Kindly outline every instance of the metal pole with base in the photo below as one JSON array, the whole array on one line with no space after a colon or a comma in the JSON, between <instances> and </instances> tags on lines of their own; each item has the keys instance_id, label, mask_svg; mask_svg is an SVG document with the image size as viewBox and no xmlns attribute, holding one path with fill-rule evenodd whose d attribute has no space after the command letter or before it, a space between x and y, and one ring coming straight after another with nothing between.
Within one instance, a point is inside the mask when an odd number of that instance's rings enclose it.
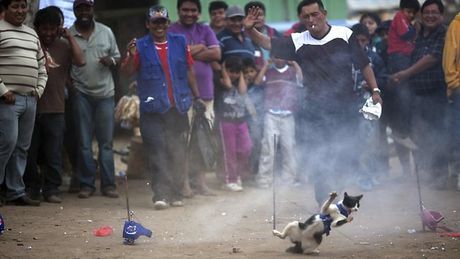
<instances>
[{"instance_id":1,"label":"metal pole with base","mask_svg":"<svg viewBox=\"0 0 460 259\"><path fill-rule=\"evenodd\" d=\"M272 186L273 204L273 230L276 230L276 183L275 181L276 177L275 172L276 164L276 160L277 142L277 136L278 135L274 134L274 147L272 172Z\"/></svg>"}]
</instances>

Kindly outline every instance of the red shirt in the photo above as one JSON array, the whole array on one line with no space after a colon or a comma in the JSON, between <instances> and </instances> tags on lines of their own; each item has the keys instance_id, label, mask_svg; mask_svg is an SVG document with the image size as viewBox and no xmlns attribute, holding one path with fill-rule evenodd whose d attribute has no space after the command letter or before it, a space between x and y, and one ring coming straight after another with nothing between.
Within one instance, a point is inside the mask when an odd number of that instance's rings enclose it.
<instances>
[{"instance_id":1,"label":"red shirt","mask_svg":"<svg viewBox=\"0 0 460 259\"><path fill-rule=\"evenodd\" d=\"M160 60L163 71L165 73L165 77L167 82L168 92L168 96L172 107L176 106L175 105L173 90L170 69L169 71L168 52L168 45L167 40L166 42L160 43L155 42L155 46ZM134 56L133 57L134 71L135 72L139 71L140 67L140 58L139 53L136 48ZM189 68L193 66L194 62L189 48L188 46L186 51L187 55L187 61ZM129 59L129 54L128 57Z\"/></svg>"},{"instance_id":2,"label":"red shirt","mask_svg":"<svg viewBox=\"0 0 460 259\"><path fill-rule=\"evenodd\" d=\"M415 46L414 42L415 38L415 33L413 38L409 40L402 39L402 36L409 32L411 29L414 30L410 22L407 18L402 11L398 11L395 16L391 24L388 35L388 46L387 53L389 54L396 53L403 54L407 56L410 56Z\"/></svg>"}]
</instances>

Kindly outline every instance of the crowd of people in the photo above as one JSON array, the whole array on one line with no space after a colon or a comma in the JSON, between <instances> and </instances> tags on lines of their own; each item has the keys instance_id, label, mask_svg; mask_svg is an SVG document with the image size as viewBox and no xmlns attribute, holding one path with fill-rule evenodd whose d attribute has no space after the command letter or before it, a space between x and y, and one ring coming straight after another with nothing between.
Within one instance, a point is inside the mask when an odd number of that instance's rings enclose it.
<instances>
[{"instance_id":1,"label":"crowd of people","mask_svg":"<svg viewBox=\"0 0 460 259\"><path fill-rule=\"evenodd\" d=\"M132 40L120 55L114 34L109 27L94 20L94 0L75 0L73 8L76 19L71 28L63 28L64 16L59 8L51 6L39 10L34 17L33 29L23 24L28 8L26 0L2 0L3 16L0 26L0 204L40 206L40 199L52 203L62 203L61 190L65 149L73 168L72 184L69 191L78 193L78 199L90 198L96 190L96 176L100 173L100 191L105 197L118 198L113 154L115 90L112 70L119 68L124 75L135 79L140 111L139 124L155 209L184 206L184 197L216 194L207 186L205 172L214 171L223 188L232 192L243 191L246 185L268 188L276 183L289 187L303 185L307 180L313 184L316 201L321 204L331 191L340 191L353 183L364 191L370 191L389 177L390 141L401 163L403 179L417 169L424 183L440 190L447 188L450 163L455 174L460 170L460 121L460 91L460 14L455 17L448 29L444 17L444 6L441 0L426 0L421 6L418 0L401 0L399 9L392 20L382 21L376 13L364 13L358 23L350 28L328 24L326 9L321 0L303 0L297 5L298 22L283 34L266 24L265 16L268 11L262 1L249 1L244 7L227 5L225 1L212 1L208 7L210 25L199 21L202 9L200 0L177 0L178 21L170 21L169 10L158 4L147 9L145 17L146 34ZM366 119L359 111L365 102L383 106L380 120ZM94 159L92 141L95 136L98 146L98 159Z\"/></svg>"}]
</instances>

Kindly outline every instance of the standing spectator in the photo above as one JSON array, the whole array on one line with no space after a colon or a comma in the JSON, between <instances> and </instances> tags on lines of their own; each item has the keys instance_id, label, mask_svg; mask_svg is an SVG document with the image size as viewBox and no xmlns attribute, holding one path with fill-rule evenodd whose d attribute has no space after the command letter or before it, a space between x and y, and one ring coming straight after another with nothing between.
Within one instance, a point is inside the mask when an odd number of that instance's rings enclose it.
<instances>
[{"instance_id":1,"label":"standing spectator","mask_svg":"<svg viewBox=\"0 0 460 259\"><path fill-rule=\"evenodd\" d=\"M72 65L71 75L76 92L73 98L76 118L77 132L79 141L77 169L77 174L80 178L80 187L79 198L89 198L95 191L96 172L98 167L93 159L92 140L95 133L99 152L98 161L101 177L101 191L103 195L112 198L118 198L116 187L114 167L113 148L114 114L114 83L110 68L117 66L120 56L114 35L110 28L94 20L94 0L76 0L73 5L76 20L70 30L84 54L86 65L82 67Z\"/></svg>"},{"instance_id":2,"label":"standing spectator","mask_svg":"<svg viewBox=\"0 0 460 259\"><path fill-rule=\"evenodd\" d=\"M445 77L447 85L447 92L448 96L452 102L452 116L451 120L452 136L453 137L452 141L453 153L452 158L456 161L454 164L454 169L457 173L457 191L460 191L460 163L459 165L460 157L460 11L450 24L446 36L443 57L443 65Z\"/></svg>"},{"instance_id":3,"label":"standing spectator","mask_svg":"<svg viewBox=\"0 0 460 259\"><path fill-rule=\"evenodd\" d=\"M281 161L281 172L282 182L292 186L296 179L295 127L295 120L294 113L298 111L298 90L302 83L302 73L298 64L294 61L288 61L278 58L274 58L268 61L260 72L258 79L261 79L261 75L265 76L264 120L262 144L259 163L259 169L257 177L258 186L262 188L267 188L272 184L273 166L275 162L275 154L274 150L279 148L275 144L275 135L279 146Z\"/></svg>"},{"instance_id":4,"label":"standing spectator","mask_svg":"<svg viewBox=\"0 0 460 259\"><path fill-rule=\"evenodd\" d=\"M206 106L206 110L204 114L212 130L215 116L213 107L214 95L213 74L210 62L221 60L221 55L219 43L212 29L207 25L198 22L199 16L201 12L201 4L199 0L177 0L177 8L179 17L179 21L172 24L169 28L169 33L175 33L185 35L194 63L194 68L199 95L203 102ZM190 161L189 166L190 170L189 174L191 178L196 181L196 191L200 194L208 195L212 194L205 182L205 175L202 168L198 162ZM186 197L190 195L190 186L185 186ZM193 114L190 117L193 122ZM193 108L191 111L193 113Z\"/></svg>"},{"instance_id":5,"label":"standing spectator","mask_svg":"<svg viewBox=\"0 0 460 259\"><path fill-rule=\"evenodd\" d=\"M358 184L361 189L365 191L370 191L374 185L379 183L378 178L382 175L387 175L389 166L389 154L386 130L386 124L381 127L381 120L369 120L361 118L359 121L359 129L358 133L360 138L358 152L360 159L357 172L358 174ZM358 23L351 28L357 39L361 47L365 50L377 81L377 85L385 86L387 79L386 67L383 61L376 52L372 50L369 46L371 40L371 36L368 29L365 25ZM356 109L360 108L370 96L369 88L363 77L361 71L353 68L354 92L360 97L361 101ZM385 94L385 88L382 87L383 94Z\"/></svg>"},{"instance_id":6,"label":"standing spectator","mask_svg":"<svg viewBox=\"0 0 460 259\"><path fill-rule=\"evenodd\" d=\"M242 69L243 65L241 58L234 56L225 60L223 64L222 77L222 85L226 90L223 96L223 109L222 118L220 124L222 140L224 151L224 158L226 182L226 188L230 191L238 192L243 190L241 180L241 176L244 171L249 169L249 159L252 143L249 134L248 126L246 121L247 93L247 87Z\"/></svg>"},{"instance_id":7,"label":"standing spectator","mask_svg":"<svg viewBox=\"0 0 460 259\"><path fill-rule=\"evenodd\" d=\"M62 156L65 121L64 116L65 90L65 86L70 74L70 65L84 66L85 62L83 58L82 53L78 45L68 29L61 29L61 17L51 6L38 11L35 16L34 25L36 31L38 35L46 56L46 65L48 73L48 79L44 93L37 105L37 113L35 121L35 125L28 157L24 180L29 196L39 199L41 189L45 201L53 203L59 203L63 200L59 197L60 192L59 188L62 182ZM40 174L38 170L38 164L41 164Z\"/></svg>"},{"instance_id":8,"label":"standing spectator","mask_svg":"<svg viewBox=\"0 0 460 259\"><path fill-rule=\"evenodd\" d=\"M189 126L187 112L192 104L192 93L197 105L204 105L199 96L199 92L197 88L193 68L193 59L183 35L169 33L168 29L170 22L167 9L158 5L149 8L146 17L146 22L149 33L143 37L130 43L126 59L122 67L126 74L137 73L137 90L140 101L140 128L147 160L148 171L152 174L152 184L154 208L158 210L167 208L171 206L183 206L181 191L182 191L185 170L186 148Z\"/></svg>"},{"instance_id":9,"label":"standing spectator","mask_svg":"<svg viewBox=\"0 0 460 259\"><path fill-rule=\"evenodd\" d=\"M210 26L216 35L225 28L225 14L228 7L227 3L226 2L217 0L218 1L213 1L209 3L209 7L208 10L210 18Z\"/></svg>"},{"instance_id":10,"label":"standing spectator","mask_svg":"<svg viewBox=\"0 0 460 259\"><path fill-rule=\"evenodd\" d=\"M224 61L230 56L237 56L242 59L247 58L255 59L255 48L250 38L246 37L243 31L243 24L242 22L245 15L244 11L238 6L235 5L228 8L226 12L226 28L219 33L217 37L220 42L221 49L222 53L222 61Z\"/></svg>"},{"instance_id":11,"label":"standing spectator","mask_svg":"<svg viewBox=\"0 0 460 259\"><path fill-rule=\"evenodd\" d=\"M244 8L246 16L251 7L255 8L259 8L260 14L256 23L255 28L260 32L270 38L276 37L280 37L281 35L277 30L267 25L265 22L266 9L264 4L259 1L251 1L246 4ZM255 54L254 52L256 64L261 69L264 65L266 60L270 59L269 51L259 46L253 42L253 44L255 47Z\"/></svg>"},{"instance_id":12,"label":"standing spectator","mask_svg":"<svg viewBox=\"0 0 460 259\"><path fill-rule=\"evenodd\" d=\"M376 33L380 39L379 41L375 43L375 50L377 54L381 57L386 66L387 66L388 62L388 55L387 51L388 47L388 32L392 21L391 20L387 20L382 22L378 28L377 27Z\"/></svg>"},{"instance_id":13,"label":"standing spectator","mask_svg":"<svg viewBox=\"0 0 460 259\"><path fill-rule=\"evenodd\" d=\"M362 15L359 22L367 27L368 29L371 40L369 44L369 47L374 51L376 51L375 46L381 40L379 36L376 32L381 23L381 20L377 13L370 12Z\"/></svg>"},{"instance_id":14,"label":"standing spectator","mask_svg":"<svg viewBox=\"0 0 460 259\"><path fill-rule=\"evenodd\" d=\"M414 153L414 161L423 179L427 182L433 184L434 188L443 189L446 187L448 173L447 168L448 163L447 158L447 127L446 123L447 91L442 64L442 56L446 32L446 27L443 23L443 17L444 7L441 0L426 0L421 7L422 26L417 38L409 67L391 76L391 79L396 82L409 81L411 89L414 91L411 110L412 116L412 133L413 139L418 148Z\"/></svg>"},{"instance_id":15,"label":"standing spectator","mask_svg":"<svg viewBox=\"0 0 460 259\"><path fill-rule=\"evenodd\" d=\"M25 192L25 186L23 180L23 176L27 161L27 151L30 145L34 126L37 100L43 94L47 79L45 64L45 57L40 44L39 38L33 29L23 24L28 10L27 0L4 0L0 3L4 9L4 19L0 21L0 140L0 188L4 188L0 193L0 200L5 200L16 205L24 205L39 206L40 201L31 199Z\"/></svg>"},{"instance_id":16,"label":"standing spectator","mask_svg":"<svg viewBox=\"0 0 460 259\"><path fill-rule=\"evenodd\" d=\"M410 108L412 96L412 92L407 81L399 81L393 88L388 90L385 97L386 113L389 125L392 131L392 137L395 141L395 146L403 171L403 175L407 177L411 174L410 157L411 150L416 148L409 136L411 127L410 124L411 112ZM419 0L400 0L400 9L396 14L391 24L388 35L388 70L389 74L393 74L408 68L410 65L410 60L411 54L415 46L414 42L416 35L416 29L412 22L420 8Z\"/></svg>"},{"instance_id":17,"label":"standing spectator","mask_svg":"<svg viewBox=\"0 0 460 259\"><path fill-rule=\"evenodd\" d=\"M259 81L259 72L254 60L249 58L247 58L242 60L243 64L243 71L247 86L247 92L250 103L248 103L249 108L248 111L248 126L251 139L253 145L250 157L251 174L246 176L243 175L243 180L253 180L258 171L263 129L263 123L264 111L263 107L264 95L264 88L260 83L263 78L262 74Z\"/></svg>"},{"instance_id":18,"label":"standing spectator","mask_svg":"<svg viewBox=\"0 0 460 259\"><path fill-rule=\"evenodd\" d=\"M352 65L361 70L364 78L370 89L374 102L381 102L378 88L369 60L350 29L340 26L331 26L327 21L327 13L321 0L304 0L299 4L302 17L306 17L307 31L300 33L293 33L290 37L270 39L257 31L254 27L258 13L258 9L251 9L245 19L244 24L247 31L251 38L260 45L267 49L271 49L272 55L284 59L297 61L301 67L303 73L305 89L307 93L301 122L305 123L303 128L310 130L301 134L310 137L310 145L305 148L305 152L312 162L311 167L314 179L316 199L319 205L325 200L331 191L343 188L343 180L339 179L351 174L356 142L355 135L358 115L356 109L357 98L352 89L353 82L351 77Z\"/></svg>"},{"instance_id":19,"label":"standing spectator","mask_svg":"<svg viewBox=\"0 0 460 259\"><path fill-rule=\"evenodd\" d=\"M302 13L303 2L299 2L299 3L297 6L297 12L298 22L294 23L291 27L290 29L285 32L284 31L284 36L288 36L292 34L293 33L300 33L306 30L307 30L307 19L301 15Z\"/></svg>"}]
</instances>

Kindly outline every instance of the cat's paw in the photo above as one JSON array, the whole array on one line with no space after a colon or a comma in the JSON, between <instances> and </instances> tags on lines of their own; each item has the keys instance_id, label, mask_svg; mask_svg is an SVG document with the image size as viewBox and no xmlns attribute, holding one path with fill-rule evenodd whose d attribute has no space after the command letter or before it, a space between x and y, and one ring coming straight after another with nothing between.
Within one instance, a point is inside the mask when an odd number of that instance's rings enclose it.
<instances>
[{"instance_id":1,"label":"cat's paw","mask_svg":"<svg viewBox=\"0 0 460 259\"><path fill-rule=\"evenodd\" d=\"M337 192L332 192L328 195L330 195L330 199L334 199L338 196Z\"/></svg>"},{"instance_id":2,"label":"cat's paw","mask_svg":"<svg viewBox=\"0 0 460 259\"><path fill-rule=\"evenodd\" d=\"M273 230L272 232L274 236L281 237L282 236L280 232L276 230Z\"/></svg>"},{"instance_id":3,"label":"cat's paw","mask_svg":"<svg viewBox=\"0 0 460 259\"><path fill-rule=\"evenodd\" d=\"M352 216L348 216L346 220L348 222L349 222L353 221L353 217Z\"/></svg>"}]
</instances>

